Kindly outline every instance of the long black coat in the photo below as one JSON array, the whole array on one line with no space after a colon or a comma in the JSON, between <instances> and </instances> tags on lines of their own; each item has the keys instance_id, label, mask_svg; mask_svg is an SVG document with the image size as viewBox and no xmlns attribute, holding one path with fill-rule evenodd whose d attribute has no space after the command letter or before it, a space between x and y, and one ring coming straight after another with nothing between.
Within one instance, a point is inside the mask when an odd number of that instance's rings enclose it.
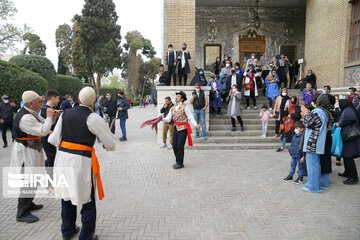
<instances>
[{"instance_id":1,"label":"long black coat","mask_svg":"<svg viewBox=\"0 0 360 240\"><path fill-rule=\"evenodd\" d=\"M359 126L359 121L358 116L356 112L353 108L349 107L348 107L343 110L339 120L339 125L342 129L342 131L348 129L353 125L356 124ZM343 142L343 152L342 156L345 157L360 157L360 138L359 138L349 142Z\"/></svg>"},{"instance_id":2,"label":"long black coat","mask_svg":"<svg viewBox=\"0 0 360 240\"><path fill-rule=\"evenodd\" d=\"M321 171L322 174L328 174L332 172L331 157L332 136L331 131L330 130L329 132L328 130L326 137L325 146L325 150L324 154L320 155L320 159Z\"/></svg>"},{"instance_id":3,"label":"long black coat","mask_svg":"<svg viewBox=\"0 0 360 240\"><path fill-rule=\"evenodd\" d=\"M190 68L188 60L192 58L191 57L190 52L185 52L184 56L185 58L185 70L184 74L189 74L190 72ZM181 66L182 67L181 63L181 59L177 59L177 63L175 73L178 74L179 74L180 70ZM183 51L178 51L177 53L177 57L182 56L180 57L184 57L181 55L183 55Z\"/></svg>"}]
</instances>

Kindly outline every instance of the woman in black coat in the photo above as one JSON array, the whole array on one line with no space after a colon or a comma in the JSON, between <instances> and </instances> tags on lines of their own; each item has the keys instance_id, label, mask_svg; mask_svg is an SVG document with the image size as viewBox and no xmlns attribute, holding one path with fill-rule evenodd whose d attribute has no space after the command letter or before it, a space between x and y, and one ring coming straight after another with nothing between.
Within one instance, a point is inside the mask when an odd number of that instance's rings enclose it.
<instances>
[{"instance_id":1,"label":"woman in black coat","mask_svg":"<svg viewBox=\"0 0 360 240\"><path fill-rule=\"evenodd\" d=\"M358 175L355 162L354 163L354 158L360 157L360 138L355 139L355 140L347 142L343 141L343 151L342 156L344 160L345 173L339 173L339 176L347 177L347 180L344 181L344 184L353 184L358 183ZM359 124L359 120L357 112L354 107L352 103L347 99L340 99L339 106L341 110L341 115L337 126L342 128L342 132L343 131L350 128L354 125L360 126Z\"/></svg>"}]
</instances>

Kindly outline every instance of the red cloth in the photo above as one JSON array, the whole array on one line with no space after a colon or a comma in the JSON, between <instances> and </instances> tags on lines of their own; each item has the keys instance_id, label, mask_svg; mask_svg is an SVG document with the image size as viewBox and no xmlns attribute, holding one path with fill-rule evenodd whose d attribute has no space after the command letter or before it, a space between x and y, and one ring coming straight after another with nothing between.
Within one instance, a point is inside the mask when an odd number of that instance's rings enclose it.
<instances>
[{"instance_id":1,"label":"red cloth","mask_svg":"<svg viewBox=\"0 0 360 240\"><path fill-rule=\"evenodd\" d=\"M294 121L291 117L287 116L286 117L284 123L285 129L285 133L286 133L292 130L294 125ZM292 104L290 101L289 108L289 115L291 115L295 113L295 109L298 105L299 107L299 99L297 99L297 103L296 104Z\"/></svg>"},{"instance_id":2,"label":"red cloth","mask_svg":"<svg viewBox=\"0 0 360 240\"><path fill-rule=\"evenodd\" d=\"M154 129L157 124L158 123L162 120L162 116L159 116L159 117L145 121L140 127L141 128L143 128L147 126L152 125L152 129Z\"/></svg>"},{"instance_id":3,"label":"red cloth","mask_svg":"<svg viewBox=\"0 0 360 240\"><path fill-rule=\"evenodd\" d=\"M174 120L174 124L177 126L181 126L186 125L188 137L188 144L189 146L193 146L191 135L193 133L192 130L192 129L189 123L188 122L184 123L176 122Z\"/></svg>"}]
</instances>

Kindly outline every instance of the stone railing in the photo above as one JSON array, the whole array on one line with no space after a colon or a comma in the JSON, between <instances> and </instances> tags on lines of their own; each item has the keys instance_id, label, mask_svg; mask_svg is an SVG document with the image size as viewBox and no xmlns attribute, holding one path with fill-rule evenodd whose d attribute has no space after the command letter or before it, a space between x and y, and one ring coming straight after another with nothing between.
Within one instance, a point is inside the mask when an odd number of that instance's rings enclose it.
<instances>
[{"instance_id":1,"label":"stone railing","mask_svg":"<svg viewBox=\"0 0 360 240\"><path fill-rule=\"evenodd\" d=\"M193 114L193 107L191 103L190 105L190 100L192 97L192 93L196 87L192 86L158 86L156 87L157 91L157 104L158 104L156 108L156 117L160 116L160 111L163 106L165 103L165 97L169 96L172 100L173 103L175 103L176 92L182 91L186 93L187 99L185 103L191 110ZM161 121L158 125L158 132L157 143L160 144L162 143L162 134L163 124ZM206 110L206 115L205 117L207 131L209 128L209 106ZM202 86L201 89L205 91L207 96L209 96L209 92L211 88L212 87L206 87ZM193 131L195 134L195 130L193 127ZM168 132L168 136L169 138L169 134Z\"/></svg>"}]
</instances>

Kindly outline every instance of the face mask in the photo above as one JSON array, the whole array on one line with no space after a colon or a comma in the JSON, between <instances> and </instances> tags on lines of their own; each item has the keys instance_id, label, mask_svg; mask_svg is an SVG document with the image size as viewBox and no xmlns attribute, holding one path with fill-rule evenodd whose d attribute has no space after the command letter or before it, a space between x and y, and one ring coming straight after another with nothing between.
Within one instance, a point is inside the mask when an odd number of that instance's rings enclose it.
<instances>
[{"instance_id":1,"label":"face mask","mask_svg":"<svg viewBox=\"0 0 360 240\"><path fill-rule=\"evenodd\" d=\"M234 88L232 90L234 93L238 90Z\"/></svg>"},{"instance_id":2,"label":"face mask","mask_svg":"<svg viewBox=\"0 0 360 240\"><path fill-rule=\"evenodd\" d=\"M349 92L347 92L347 95L350 96L352 94Z\"/></svg>"},{"instance_id":3,"label":"face mask","mask_svg":"<svg viewBox=\"0 0 360 240\"><path fill-rule=\"evenodd\" d=\"M169 52L172 52L174 50L171 48L169 48Z\"/></svg>"},{"instance_id":4,"label":"face mask","mask_svg":"<svg viewBox=\"0 0 360 240\"><path fill-rule=\"evenodd\" d=\"M6 104L9 103L9 100L4 100L5 105Z\"/></svg>"},{"instance_id":5,"label":"face mask","mask_svg":"<svg viewBox=\"0 0 360 240\"><path fill-rule=\"evenodd\" d=\"M294 130L295 134L299 134L301 132L297 129Z\"/></svg>"},{"instance_id":6,"label":"face mask","mask_svg":"<svg viewBox=\"0 0 360 240\"><path fill-rule=\"evenodd\" d=\"M217 62L221 61L219 60L221 59L216 59Z\"/></svg>"},{"instance_id":7,"label":"face mask","mask_svg":"<svg viewBox=\"0 0 360 240\"><path fill-rule=\"evenodd\" d=\"M200 75L203 75L203 72L199 72Z\"/></svg>"},{"instance_id":8,"label":"face mask","mask_svg":"<svg viewBox=\"0 0 360 240\"><path fill-rule=\"evenodd\" d=\"M196 92L200 92L200 89L195 89Z\"/></svg>"},{"instance_id":9,"label":"face mask","mask_svg":"<svg viewBox=\"0 0 360 240\"><path fill-rule=\"evenodd\" d=\"M237 71L233 70L230 72L234 73Z\"/></svg>"},{"instance_id":10,"label":"face mask","mask_svg":"<svg viewBox=\"0 0 360 240\"><path fill-rule=\"evenodd\" d=\"M230 67L230 64L226 64L226 67Z\"/></svg>"},{"instance_id":11,"label":"face mask","mask_svg":"<svg viewBox=\"0 0 360 240\"><path fill-rule=\"evenodd\" d=\"M186 49L186 47L183 47L182 50L185 51Z\"/></svg>"},{"instance_id":12,"label":"face mask","mask_svg":"<svg viewBox=\"0 0 360 240\"><path fill-rule=\"evenodd\" d=\"M253 59L256 57L254 56L250 57Z\"/></svg>"},{"instance_id":13,"label":"face mask","mask_svg":"<svg viewBox=\"0 0 360 240\"><path fill-rule=\"evenodd\" d=\"M267 110L264 108L261 110L265 112Z\"/></svg>"},{"instance_id":14,"label":"face mask","mask_svg":"<svg viewBox=\"0 0 360 240\"><path fill-rule=\"evenodd\" d=\"M311 102L311 105L315 108L316 108L316 104L313 102Z\"/></svg>"},{"instance_id":15,"label":"face mask","mask_svg":"<svg viewBox=\"0 0 360 240\"><path fill-rule=\"evenodd\" d=\"M111 98L111 96L106 96L106 97L109 101Z\"/></svg>"},{"instance_id":16,"label":"face mask","mask_svg":"<svg viewBox=\"0 0 360 240\"><path fill-rule=\"evenodd\" d=\"M322 93L325 94L327 93L326 90L323 90Z\"/></svg>"},{"instance_id":17,"label":"face mask","mask_svg":"<svg viewBox=\"0 0 360 240\"><path fill-rule=\"evenodd\" d=\"M296 103L297 102L291 101L291 104L295 105Z\"/></svg>"},{"instance_id":18,"label":"face mask","mask_svg":"<svg viewBox=\"0 0 360 240\"><path fill-rule=\"evenodd\" d=\"M282 96L286 96L288 94L284 92L283 91Z\"/></svg>"}]
</instances>

